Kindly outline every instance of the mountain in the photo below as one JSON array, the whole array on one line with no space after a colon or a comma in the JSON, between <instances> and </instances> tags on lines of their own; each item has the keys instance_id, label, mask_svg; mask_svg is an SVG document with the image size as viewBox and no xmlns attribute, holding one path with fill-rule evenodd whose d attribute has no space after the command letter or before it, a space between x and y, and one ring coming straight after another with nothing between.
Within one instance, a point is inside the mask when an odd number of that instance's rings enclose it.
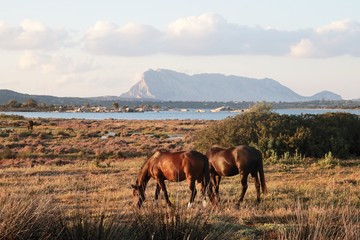
<instances>
[{"instance_id":1,"label":"mountain","mask_svg":"<svg viewBox=\"0 0 360 240\"><path fill-rule=\"evenodd\" d=\"M2 105L6 104L9 100L15 100L20 103L22 103L28 100L28 99L32 99L39 103L45 103L48 105L54 104L57 105L65 104L63 105L79 105L83 104L88 101L92 101L90 99L71 97L58 97L47 95L33 95L20 93L13 91L5 89L0 89L0 104Z\"/></svg>"},{"instance_id":2,"label":"mountain","mask_svg":"<svg viewBox=\"0 0 360 240\"><path fill-rule=\"evenodd\" d=\"M153 103L155 101L152 99L144 101L144 99L126 98L121 98L118 96L103 96L83 98L77 97L59 97L47 95L34 95L16 92L11 90L5 89L0 89L0 105L6 105L10 100L14 100L21 104L25 102L30 99L35 100L39 104L46 104L47 106L54 105L83 106L88 104L93 105L97 105L111 107L114 102L118 103L122 106L138 106L144 104L145 102L149 104Z\"/></svg>"},{"instance_id":3,"label":"mountain","mask_svg":"<svg viewBox=\"0 0 360 240\"><path fill-rule=\"evenodd\" d=\"M119 96L126 98L151 99L155 99L165 101L244 101L294 102L317 100L342 100L341 96L331 92L325 91L310 97L305 97L298 94L287 87L272 79L267 78L263 79L259 79L249 78L231 75L215 74L204 73L204 74L189 75L169 70L160 69L156 70L149 70L143 73L141 79L127 92Z\"/></svg>"},{"instance_id":4,"label":"mountain","mask_svg":"<svg viewBox=\"0 0 360 240\"><path fill-rule=\"evenodd\" d=\"M339 95L329 91L323 91L321 92L316 94L310 97L309 96L309 100L342 100L342 97Z\"/></svg>"}]
</instances>

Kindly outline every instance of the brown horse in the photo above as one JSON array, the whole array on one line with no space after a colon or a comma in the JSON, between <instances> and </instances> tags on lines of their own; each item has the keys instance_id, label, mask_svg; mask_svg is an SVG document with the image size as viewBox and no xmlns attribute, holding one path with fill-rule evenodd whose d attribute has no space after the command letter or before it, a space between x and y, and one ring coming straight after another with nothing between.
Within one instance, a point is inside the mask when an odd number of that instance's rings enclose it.
<instances>
[{"instance_id":1,"label":"brown horse","mask_svg":"<svg viewBox=\"0 0 360 240\"><path fill-rule=\"evenodd\" d=\"M27 127L29 130L33 130L34 122L31 120L29 120L27 126Z\"/></svg>"},{"instance_id":2,"label":"brown horse","mask_svg":"<svg viewBox=\"0 0 360 240\"><path fill-rule=\"evenodd\" d=\"M156 180L155 200L157 201L160 189L163 191L167 205L171 206L164 180L167 180L175 182L179 182L186 179L189 185L191 192L190 200L188 206L191 207L197 192L195 184L196 182L201 184L201 190L204 197L207 191L209 190L208 194L212 201L212 196L211 189L207 188L210 181L209 168L209 163L206 156L196 151L192 151L170 152L162 150L158 150L146 161L142 167L137 179L135 185L132 185L134 198L137 200L137 206L140 208L145 200L145 191L147 184L151 177Z\"/></svg>"},{"instance_id":3,"label":"brown horse","mask_svg":"<svg viewBox=\"0 0 360 240\"><path fill-rule=\"evenodd\" d=\"M260 151L254 148L249 146L241 145L242 146L233 147L226 149L216 146L211 147L206 154L209 159L210 167L210 175L212 184L214 184L215 188L215 194L218 202L220 200L219 195L219 188L221 177L226 176L232 176L240 174L241 178L242 190L240 197L237 203L237 207L242 202L245 194L248 187L247 183L247 179L249 174L254 178L257 195L257 202L260 203L260 182L263 193L266 194L267 190L263 168L263 164L262 155ZM260 177L260 181L259 183L258 172Z\"/></svg>"}]
</instances>

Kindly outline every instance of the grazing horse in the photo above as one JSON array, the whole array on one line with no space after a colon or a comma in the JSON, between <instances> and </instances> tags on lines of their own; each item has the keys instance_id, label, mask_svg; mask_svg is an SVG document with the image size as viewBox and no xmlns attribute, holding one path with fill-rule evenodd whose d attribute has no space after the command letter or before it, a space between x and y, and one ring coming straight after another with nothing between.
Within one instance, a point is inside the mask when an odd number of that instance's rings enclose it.
<instances>
[{"instance_id":1,"label":"grazing horse","mask_svg":"<svg viewBox=\"0 0 360 240\"><path fill-rule=\"evenodd\" d=\"M211 184L214 184L215 188L215 194L218 202L220 200L219 195L219 188L221 177L226 176L232 176L240 174L242 187L242 191L239 199L237 203L237 207L242 202L245 194L248 187L247 183L247 179L249 174L254 178L257 195L257 203L261 202L260 201L260 184L264 194L266 194L267 190L263 168L263 164L262 155L260 151L250 146L241 145L239 146L233 147L226 149L216 146L211 147L206 154L209 159L210 166L210 170ZM259 183L258 172L260 177L260 181Z\"/></svg>"},{"instance_id":2,"label":"grazing horse","mask_svg":"<svg viewBox=\"0 0 360 240\"><path fill-rule=\"evenodd\" d=\"M29 130L33 130L34 122L31 120L29 120L27 126L27 127Z\"/></svg>"},{"instance_id":3,"label":"grazing horse","mask_svg":"<svg viewBox=\"0 0 360 240\"><path fill-rule=\"evenodd\" d=\"M151 177L156 180L155 200L157 201L160 189L163 191L167 205L171 207L171 204L165 184L165 180L176 182L187 180L191 193L190 199L188 207L191 207L197 192L195 184L196 182L201 184L201 190L204 197L207 191L211 201L213 195L208 185L210 181L208 157L196 151L192 151L170 152L162 150L158 150L144 163L136 181L135 185L132 185L134 198L136 199L138 208L140 208L145 200L145 191L147 184Z\"/></svg>"}]
</instances>

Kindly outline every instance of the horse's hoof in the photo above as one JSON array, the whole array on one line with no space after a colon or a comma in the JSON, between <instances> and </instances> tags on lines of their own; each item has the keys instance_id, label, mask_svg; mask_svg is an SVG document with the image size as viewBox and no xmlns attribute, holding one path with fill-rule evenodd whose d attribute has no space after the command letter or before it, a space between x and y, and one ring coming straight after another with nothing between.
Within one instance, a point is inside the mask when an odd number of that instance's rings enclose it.
<instances>
[{"instance_id":1,"label":"horse's hoof","mask_svg":"<svg viewBox=\"0 0 360 240\"><path fill-rule=\"evenodd\" d=\"M207 204L206 200L203 200L202 205L205 209L206 208L208 204Z\"/></svg>"},{"instance_id":2,"label":"horse's hoof","mask_svg":"<svg viewBox=\"0 0 360 240\"><path fill-rule=\"evenodd\" d=\"M188 204L188 208L192 208L193 204L194 203L189 202Z\"/></svg>"}]
</instances>

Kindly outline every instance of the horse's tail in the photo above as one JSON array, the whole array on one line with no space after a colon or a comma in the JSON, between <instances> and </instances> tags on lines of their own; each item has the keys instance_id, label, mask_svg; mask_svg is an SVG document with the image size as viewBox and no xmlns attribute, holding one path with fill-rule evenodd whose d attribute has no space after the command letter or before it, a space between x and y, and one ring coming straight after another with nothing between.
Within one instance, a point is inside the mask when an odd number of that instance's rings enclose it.
<instances>
[{"instance_id":1,"label":"horse's tail","mask_svg":"<svg viewBox=\"0 0 360 240\"><path fill-rule=\"evenodd\" d=\"M203 175L204 187L208 188L207 187L209 186L210 180L209 164L208 158L205 155L204 158L204 166L203 173L204 173Z\"/></svg>"},{"instance_id":2,"label":"horse's tail","mask_svg":"<svg viewBox=\"0 0 360 240\"><path fill-rule=\"evenodd\" d=\"M209 163L208 157L204 155L204 161L203 178L203 186L205 193L204 191L205 195L207 192L208 197L209 197L211 201L213 196L212 192L212 188L210 180L210 176Z\"/></svg>"},{"instance_id":3,"label":"horse's tail","mask_svg":"<svg viewBox=\"0 0 360 240\"><path fill-rule=\"evenodd\" d=\"M267 188L265 180L264 170L263 167L263 160L261 156L261 160L260 162L258 171L260 176L260 180L262 192L265 194L267 194L268 191Z\"/></svg>"}]
</instances>

